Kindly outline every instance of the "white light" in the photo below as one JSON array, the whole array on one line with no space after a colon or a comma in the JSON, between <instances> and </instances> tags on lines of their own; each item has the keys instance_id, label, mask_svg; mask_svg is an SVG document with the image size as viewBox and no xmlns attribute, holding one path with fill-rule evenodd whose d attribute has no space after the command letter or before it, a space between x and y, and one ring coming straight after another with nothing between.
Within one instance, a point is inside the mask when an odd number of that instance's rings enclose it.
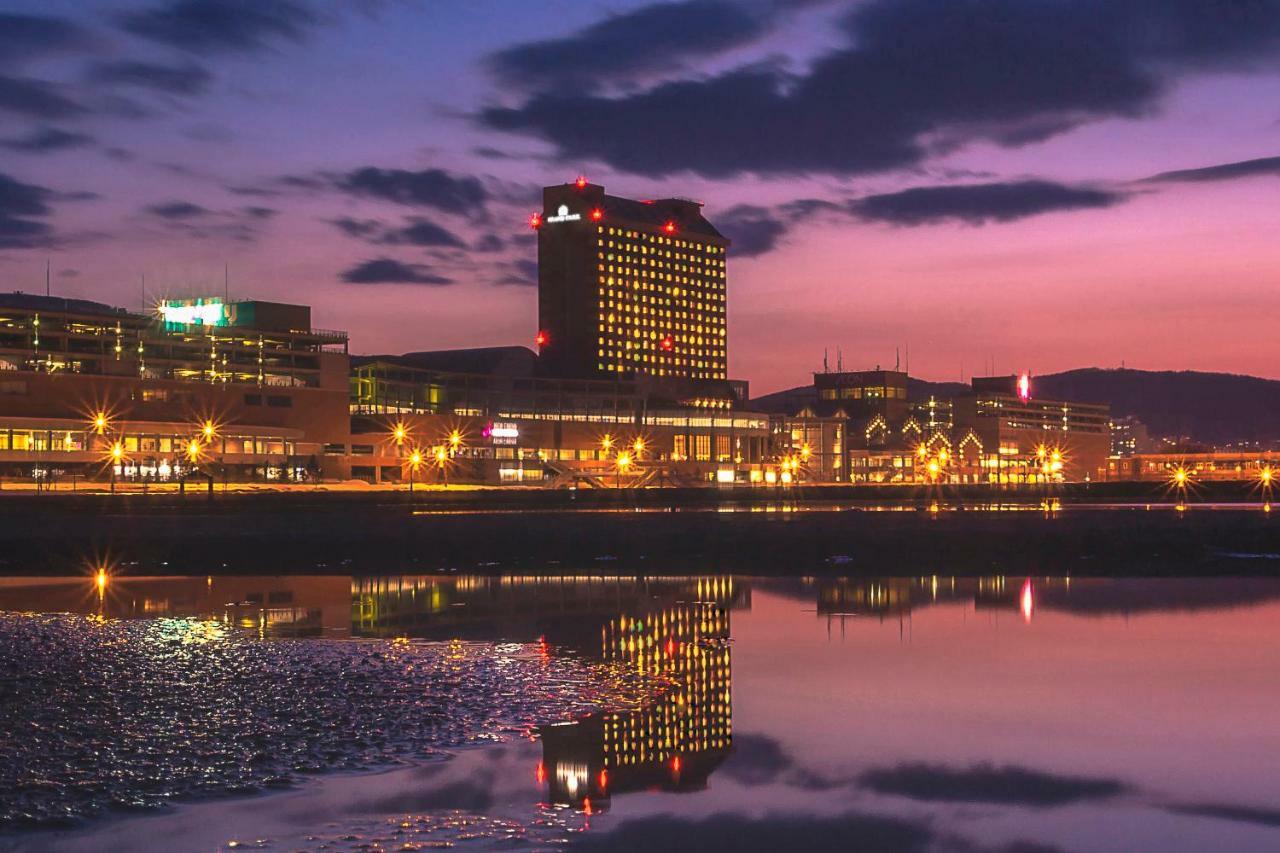
<instances>
[{"instance_id":1,"label":"white light","mask_svg":"<svg viewBox=\"0 0 1280 853\"><path fill-rule=\"evenodd\" d=\"M546 222L551 223L556 223L573 221L577 221L581 219L581 215L576 213L570 213L567 205L561 204L557 210L557 214L546 218Z\"/></svg>"},{"instance_id":2,"label":"white light","mask_svg":"<svg viewBox=\"0 0 1280 853\"><path fill-rule=\"evenodd\" d=\"M214 301L195 304L174 304L162 303L159 307L159 311L165 322L180 324L222 325L225 318L225 305L220 301Z\"/></svg>"},{"instance_id":3,"label":"white light","mask_svg":"<svg viewBox=\"0 0 1280 853\"><path fill-rule=\"evenodd\" d=\"M494 426L490 431L491 437L498 438L519 438L519 431L518 427L512 426Z\"/></svg>"},{"instance_id":4,"label":"white light","mask_svg":"<svg viewBox=\"0 0 1280 853\"><path fill-rule=\"evenodd\" d=\"M722 484L729 483L733 483L735 480L735 473L734 469L721 468L717 470L716 478L717 482Z\"/></svg>"}]
</instances>

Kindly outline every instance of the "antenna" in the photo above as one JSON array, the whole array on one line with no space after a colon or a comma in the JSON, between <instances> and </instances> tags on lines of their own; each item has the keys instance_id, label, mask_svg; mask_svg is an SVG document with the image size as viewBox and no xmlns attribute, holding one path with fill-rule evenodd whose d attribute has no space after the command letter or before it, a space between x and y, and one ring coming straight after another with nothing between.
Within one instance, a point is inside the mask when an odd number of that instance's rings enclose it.
<instances>
[{"instance_id":1,"label":"antenna","mask_svg":"<svg viewBox=\"0 0 1280 853\"><path fill-rule=\"evenodd\" d=\"M895 372L900 371L901 365L901 353L899 347L895 347Z\"/></svg>"},{"instance_id":2,"label":"antenna","mask_svg":"<svg viewBox=\"0 0 1280 853\"><path fill-rule=\"evenodd\" d=\"M843 372L843 368L842 349L837 347L837 372Z\"/></svg>"},{"instance_id":3,"label":"antenna","mask_svg":"<svg viewBox=\"0 0 1280 853\"><path fill-rule=\"evenodd\" d=\"M904 346L905 351L904 354L905 358L904 367L904 371L909 374L909 341Z\"/></svg>"},{"instance_id":4,"label":"antenna","mask_svg":"<svg viewBox=\"0 0 1280 853\"><path fill-rule=\"evenodd\" d=\"M828 352L827 348L824 348L823 369L824 374L829 371L828 356Z\"/></svg>"}]
</instances>

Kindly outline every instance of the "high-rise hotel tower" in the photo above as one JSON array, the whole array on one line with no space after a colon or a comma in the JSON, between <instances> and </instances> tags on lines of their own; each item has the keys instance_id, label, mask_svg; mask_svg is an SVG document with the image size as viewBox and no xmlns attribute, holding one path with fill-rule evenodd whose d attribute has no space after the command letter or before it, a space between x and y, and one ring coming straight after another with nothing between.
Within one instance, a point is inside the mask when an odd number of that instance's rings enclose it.
<instances>
[{"instance_id":1,"label":"high-rise hotel tower","mask_svg":"<svg viewBox=\"0 0 1280 853\"><path fill-rule=\"evenodd\" d=\"M582 180L543 189L543 211L532 216L531 225L538 231L539 287L539 331L537 340L544 363L557 375L582 377L648 376L699 379L727 379L726 250L730 242L702 215L701 204L683 199L633 200L605 194L604 188Z\"/></svg>"}]
</instances>

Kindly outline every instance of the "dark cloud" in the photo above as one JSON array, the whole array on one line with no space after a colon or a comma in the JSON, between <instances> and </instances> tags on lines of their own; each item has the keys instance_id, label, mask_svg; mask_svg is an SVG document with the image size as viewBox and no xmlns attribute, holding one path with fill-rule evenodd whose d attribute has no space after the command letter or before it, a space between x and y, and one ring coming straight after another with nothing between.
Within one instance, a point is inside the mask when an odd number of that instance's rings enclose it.
<instances>
[{"instance_id":1,"label":"dark cloud","mask_svg":"<svg viewBox=\"0 0 1280 853\"><path fill-rule=\"evenodd\" d=\"M300 41L308 28L316 22L316 15L306 6L292 0L171 0L147 9L122 15L119 20L125 30L144 38L197 53L258 51L279 40Z\"/></svg>"},{"instance_id":2,"label":"dark cloud","mask_svg":"<svg viewBox=\"0 0 1280 853\"><path fill-rule=\"evenodd\" d=\"M53 235L52 227L40 220L52 213L49 203L57 195L47 188L22 182L0 172L0 248L29 248L49 245Z\"/></svg>"},{"instance_id":3,"label":"dark cloud","mask_svg":"<svg viewBox=\"0 0 1280 853\"><path fill-rule=\"evenodd\" d=\"M0 145L10 150L29 153L46 153L88 146L94 144L94 138L86 134L68 131L54 127L41 127L24 136L0 141Z\"/></svg>"},{"instance_id":4,"label":"dark cloud","mask_svg":"<svg viewBox=\"0 0 1280 853\"><path fill-rule=\"evenodd\" d=\"M378 245L408 245L437 248L466 248L466 244L454 234L441 226L423 219L409 219L402 227L391 226L378 220L365 220L343 217L329 222L346 234Z\"/></svg>"},{"instance_id":5,"label":"dark cloud","mask_svg":"<svg viewBox=\"0 0 1280 853\"><path fill-rule=\"evenodd\" d=\"M91 70L93 79L105 83L143 88L174 95L191 96L201 94L207 90L214 76L205 68L196 64L172 65L129 60L96 63Z\"/></svg>"},{"instance_id":6,"label":"dark cloud","mask_svg":"<svg viewBox=\"0 0 1280 853\"><path fill-rule=\"evenodd\" d=\"M773 250L787 229L786 224L777 218L767 209L751 205L739 205L726 210L716 218L716 227L732 241L732 256L739 258L755 257Z\"/></svg>"},{"instance_id":7,"label":"dark cloud","mask_svg":"<svg viewBox=\"0 0 1280 853\"><path fill-rule=\"evenodd\" d=\"M520 44L497 52L488 58L489 67L500 80L512 86L536 89L567 87L586 88L601 81L632 76L639 72L668 71L681 60L701 58L753 41L768 31L765 17L744 4L722 0L686 0L657 3L613 16L563 38Z\"/></svg>"},{"instance_id":8,"label":"dark cloud","mask_svg":"<svg viewBox=\"0 0 1280 853\"><path fill-rule=\"evenodd\" d=\"M1127 791L1127 786L1118 780L1051 775L1026 768L981 765L960 769L937 765L907 763L888 768L873 769L859 776L859 785L877 793L928 801L976 802L1037 806L1060 806L1079 801L1115 797Z\"/></svg>"},{"instance_id":9,"label":"dark cloud","mask_svg":"<svg viewBox=\"0 0 1280 853\"><path fill-rule=\"evenodd\" d=\"M611 831L580 836L570 850L698 850L704 853L759 853L801 849L809 853L846 853L851 850L867 853L919 853L931 849L933 834L926 824L888 817L854 814L827 817L810 815L777 815L756 819L740 814L724 813L697 820L667 816L627 820Z\"/></svg>"},{"instance_id":10,"label":"dark cloud","mask_svg":"<svg viewBox=\"0 0 1280 853\"><path fill-rule=\"evenodd\" d=\"M493 283L500 286L527 287L536 287L538 283L538 267L536 261L522 258L510 262L507 266L508 272Z\"/></svg>"},{"instance_id":11,"label":"dark cloud","mask_svg":"<svg viewBox=\"0 0 1280 853\"><path fill-rule=\"evenodd\" d=\"M0 65L13 64L42 55L78 49L88 45L91 40L86 31L77 25L60 18L18 14L0 14Z\"/></svg>"},{"instance_id":12,"label":"dark cloud","mask_svg":"<svg viewBox=\"0 0 1280 853\"><path fill-rule=\"evenodd\" d=\"M1271 177L1280 177L1280 156L1262 158L1198 168L1165 172L1146 179L1149 182L1209 182L1262 176Z\"/></svg>"},{"instance_id":13,"label":"dark cloud","mask_svg":"<svg viewBox=\"0 0 1280 853\"><path fill-rule=\"evenodd\" d=\"M505 247L505 243L499 235L494 233L488 233L481 236L475 243L473 247L475 251L487 253L500 251Z\"/></svg>"},{"instance_id":14,"label":"dark cloud","mask_svg":"<svg viewBox=\"0 0 1280 853\"><path fill-rule=\"evenodd\" d=\"M77 116L87 112L83 106L66 95L56 85L40 80L0 75L0 111L42 119L63 119Z\"/></svg>"},{"instance_id":15,"label":"dark cloud","mask_svg":"<svg viewBox=\"0 0 1280 853\"><path fill-rule=\"evenodd\" d=\"M264 220L272 218L278 214L277 209L260 206L250 206L241 208L241 212L250 217L257 220Z\"/></svg>"},{"instance_id":16,"label":"dark cloud","mask_svg":"<svg viewBox=\"0 0 1280 853\"><path fill-rule=\"evenodd\" d=\"M743 67L716 76L682 79L614 97L546 87L518 106L486 109L479 118L487 127L538 137L553 144L560 158L577 162L595 158L623 170L659 176L686 170L717 178L739 174L866 173L916 166L933 154L980 139L1011 147L1042 140L1100 118L1138 116L1153 110L1171 82L1182 74L1209 69L1242 69L1280 56L1280 0L1251 0L1224 5L1194 0L973 0L870 0L856 6L843 23L849 45L820 57L800 76L769 66Z\"/></svg>"},{"instance_id":17,"label":"dark cloud","mask_svg":"<svg viewBox=\"0 0 1280 853\"><path fill-rule=\"evenodd\" d=\"M418 171L364 167L342 175L332 176L333 185L339 189L354 195L385 200L408 206L427 207L475 218L482 216L489 194L479 179L469 176L456 176L438 168Z\"/></svg>"},{"instance_id":18,"label":"dark cloud","mask_svg":"<svg viewBox=\"0 0 1280 853\"><path fill-rule=\"evenodd\" d=\"M177 200L169 202L153 204L144 208L145 212L162 219L175 220L188 220L203 217L211 214L209 210L196 204L184 201Z\"/></svg>"},{"instance_id":19,"label":"dark cloud","mask_svg":"<svg viewBox=\"0 0 1280 853\"><path fill-rule=\"evenodd\" d=\"M434 286L446 286L456 283L452 279L432 273L423 265L403 263L390 258L380 258L365 261L346 271L340 275L342 281L353 284L408 284Z\"/></svg>"},{"instance_id":20,"label":"dark cloud","mask_svg":"<svg viewBox=\"0 0 1280 853\"><path fill-rule=\"evenodd\" d=\"M860 218L908 226L931 224L947 221L957 221L979 226L989 222L1006 222L1055 211L1106 208L1124 201L1128 196L1120 192L1094 188L1068 186L1040 180L969 185L917 187L898 192L864 197L849 203L850 211Z\"/></svg>"},{"instance_id":21,"label":"dark cloud","mask_svg":"<svg viewBox=\"0 0 1280 853\"><path fill-rule=\"evenodd\" d=\"M1280 809L1267 809L1227 804L1205 803L1191 803L1170 806L1167 810L1177 813L1273 827L1280 827Z\"/></svg>"},{"instance_id":22,"label":"dark cloud","mask_svg":"<svg viewBox=\"0 0 1280 853\"><path fill-rule=\"evenodd\" d=\"M744 785L762 785L771 783L795 766L793 760L783 749L778 740L763 734L738 733L733 736L732 753L728 759L717 771L717 776L730 778Z\"/></svg>"}]
</instances>

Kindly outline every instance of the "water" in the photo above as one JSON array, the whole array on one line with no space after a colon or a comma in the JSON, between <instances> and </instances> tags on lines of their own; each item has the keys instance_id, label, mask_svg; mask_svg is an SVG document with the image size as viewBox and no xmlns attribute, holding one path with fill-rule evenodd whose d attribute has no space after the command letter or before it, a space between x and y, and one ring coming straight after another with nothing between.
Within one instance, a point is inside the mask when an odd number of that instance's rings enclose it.
<instances>
[{"instance_id":1,"label":"water","mask_svg":"<svg viewBox=\"0 0 1280 853\"><path fill-rule=\"evenodd\" d=\"M998 851L1280 850L1280 677L1280 579L1203 579L638 577L597 573L580 576L277 577L8 579L0 581L0 813L0 850L399 849L627 849Z\"/></svg>"}]
</instances>

